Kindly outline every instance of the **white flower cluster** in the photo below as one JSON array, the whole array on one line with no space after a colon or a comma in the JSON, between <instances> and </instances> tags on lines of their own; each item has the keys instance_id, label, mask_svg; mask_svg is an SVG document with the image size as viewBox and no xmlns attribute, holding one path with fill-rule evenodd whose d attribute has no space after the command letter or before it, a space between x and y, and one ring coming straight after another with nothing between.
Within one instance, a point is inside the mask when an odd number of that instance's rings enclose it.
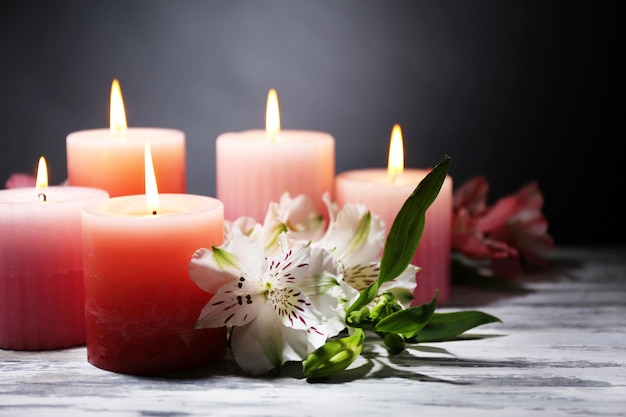
<instances>
[{"instance_id":1,"label":"white flower cluster","mask_svg":"<svg viewBox=\"0 0 626 417\"><path fill-rule=\"evenodd\" d=\"M235 359L241 369L253 375L265 374L289 361L302 361L317 348L346 328L345 311L368 285L378 279L380 257L385 241L385 224L361 204L348 204L339 211L326 195L323 199L328 208L328 224L309 197L301 195L292 199L286 192L278 203L271 203L263 223L244 217L225 224L225 242L219 247L199 249L193 256L189 268L190 277L202 290L214 295L203 309L196 324L196 328L231 327L230 344ZM382 285L381 292L390 292L407 308L415 287L415 276L419 268L410 264L399 277Z\"/></svg>"}]
</instances>

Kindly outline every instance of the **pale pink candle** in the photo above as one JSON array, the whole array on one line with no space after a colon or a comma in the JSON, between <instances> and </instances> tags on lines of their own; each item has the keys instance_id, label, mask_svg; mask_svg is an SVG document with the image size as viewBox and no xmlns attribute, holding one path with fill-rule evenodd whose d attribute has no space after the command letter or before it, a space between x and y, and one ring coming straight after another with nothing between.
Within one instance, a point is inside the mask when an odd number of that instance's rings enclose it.
<instances>
[{"instance_id":1,"label":"pale pink candle","mask_svg":"<svg viewBox=\"0 0 626 417\"><path fill-rule=\"evenodd\" d=\"M99 189L69 186L54 186L38 189L34 187L4 190L0 190L0 348L18 350L47 350L85 344L85 322L81 221L81 208L88 204L109 199L107 193Z\"/></svg>"},{"instance_id":2,"label":"pale pink candle","mask_svg":"<svg viewBox=\"0 0 626 417\"><path fill-rule=\"evenodd\" d=\"M451 273L450 269L451 257L452 190L453 186L452 179L448 174L437 197L426 213L426 224L418 248L411 263L422 269L416 274L417 287L412 305L417 305L429 302L438 289L438 305L444 304L450 298ZM406 200L430 170L426 169L405 169L394 177L390 176L389 167L348 171L338 175L335 182L336 202L340 208L349 203L363 203L384 221L388 232L395 217Z\"/></svg>"},{"instance_id":3,"label":"pale pink candle","mask_svg":"<svg viewBox=\"0 0 626 417\"><path fill-rule=\"evenodd\" d=\"M228 221L243 216L250 216L262 222L271 202L278 202L283 193L287 192L293 197L302 194L308 195L316 204L320 213L325 214L327 210L322 200L323 193L327 193L333 198L335 162L335 140L329 133L306 130L280 130L277 99L276 108L272 111L272 89L268 97L268 122L265 130L250 130L238 132L229 132L219 135L216 141L216 183L217 197L224 203L225 217ZM275 112L278 128L271 128L269 116Z\"/></svg>"},{"instance_id":4,"label":"pale pink candle","mask_svg":"<svg viewBox=\"0 0 626 417\"><path fill-rule=\"evenodd\" d=\"M185 133L176 129L145 127L127 128L119 83L114 79L111 96L111 125L109 129L91 129L72 132L66 138L68 181L70 185L94 187L104 189L112 196L142 194L144 190L144 146L147 141L151 145L156 177L161 191L165 193L186 193Z\"/></svg>"}]
</instances>

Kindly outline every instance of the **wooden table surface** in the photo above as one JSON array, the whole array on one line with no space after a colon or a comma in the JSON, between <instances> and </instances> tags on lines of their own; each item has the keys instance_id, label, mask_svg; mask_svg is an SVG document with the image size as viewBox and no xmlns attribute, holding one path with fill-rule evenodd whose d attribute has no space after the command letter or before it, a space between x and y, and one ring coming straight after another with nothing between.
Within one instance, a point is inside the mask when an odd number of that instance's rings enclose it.
<instances>
[{"instance_id":1,"label":"wooden table surface","mask_svg":"<svg viewBox=\"0 0 626 417\"><path fill-rule=\"evenodd\" d=\"M425 416L626 416L626 248L558 248L550 256L556 265L550 272L523 277L523 288L500 290L455 285L451 302L438 311L478 309L501 318L504 323L494 323L471 330L462 340L424 344L391 359L377 342L370 343L354 367L340 377L324 383L310 383L300 377L299 367L287 368L282 376L258 378L242 375L231 360L225 360L187 375L168 379L136 377L106 372L87 363L85 347L54 351L34 352L0 350L0 416L273 416L368 416L383 417L392 415Z\"/></svg>"}]
</instances>

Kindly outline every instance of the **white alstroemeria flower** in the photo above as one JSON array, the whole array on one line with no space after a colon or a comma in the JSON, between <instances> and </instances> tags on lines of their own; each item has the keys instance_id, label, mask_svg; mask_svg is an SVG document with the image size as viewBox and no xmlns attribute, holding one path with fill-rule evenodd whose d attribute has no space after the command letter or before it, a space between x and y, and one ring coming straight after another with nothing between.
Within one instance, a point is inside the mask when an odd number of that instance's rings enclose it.
<instances>
[{"instance_id":1,"label":"white alstroemeria flower","mask_svg":"<svg viewBox=\"0 0 626 417\"><path fill-rule=\"evenodd\" d=\"M359 291L363 290L378 278L380 265L380 255L386 239L385 224L378 216L370 212L366 206L361 204L346 204L338 214L326 194L324 200L329 208L330 216L330 225L324 237L313 245L325 248L344 266L344 280ZM379 290L380 293L391 292L404 307L408 307L413 297L413 292L416 286L415 275L420 270L417 266L409 265L401 275L393 280L384 283Z\"/></svg>"},{"instance_id":2,"label":"white alstroemeria flower","mask_svg":"<svg viewBox=\"0 0 626 417\"><path fill-rule=\"evenodd\" d=\"M270 203L263 223L258 223L250 217L241 217L232 222L228 223L227 231L237 229L264 248L267 255L275 256L283 252L278 237L285 232L292 245L317 240L323 236L326 224L322 215L318 212L312 199L303 194L292 199L288 192L284 192L279 203L274 202Z\"/></svg>"},{"instance_id":3,"label":"white alstroemeria flower","mask_svg":"<svg viewBox=\"0 0 626 417\"><path fill-rule=\"evenodd\" d=\"M302 360L342 329L345 318L345 310L337 307L343 299L353 297L353 294L344 294L341 268L322 248L313 248L308 244L286 249L280 256L266 257L265 250L248 237L233 229L230 238L220 248L200 249L194 254L189 266L190 277L202 289L214 295L203 309L196 324L197 328L232 326L231 345L235 359L242 369L254 375L262 374L279 367L287 361ZM282 247L287 247L284 234L278 239Z\"/></svg>"},{"instance_id":4,"label":"white alstroemeria flower","mask_svg":"<svg viewBox=\"0 0 626 417\"><path fill-rule=\"evenodd\" d=\"M287 234L290 239L297 241L314 241L320 239L324 234L326 225L323 215L317 211L316 205L310 197L304 194L301 194L292 199L287 191L282 196L276 208L276 216L286 225L288 232Z\"/></svg>"}]
</instances>

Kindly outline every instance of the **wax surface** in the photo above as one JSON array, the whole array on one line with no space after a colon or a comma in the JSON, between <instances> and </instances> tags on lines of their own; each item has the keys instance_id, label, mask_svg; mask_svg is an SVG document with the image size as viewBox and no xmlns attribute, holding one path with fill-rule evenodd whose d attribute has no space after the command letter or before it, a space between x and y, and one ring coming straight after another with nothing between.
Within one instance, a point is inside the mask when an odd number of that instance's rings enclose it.
<instances>
[{"instance_id":1,"label":"wax surface","mask_svg":"<svg viewBox=\"0 0 626 417\"><path fill-rule=\"evenodd\" d=\"M451 230L452 214L452 178L447 176L437 197L426 213L426 224L417 250L411 263L422 268L416 275L417 287L414 294L413 305L419 305L430 301L438 288L438 305L444 304L450 297ZM336 179L336 200L339 208L348 203L363 203L384 221L388 232L395 217L406 200L429 171L417 169L407 169L395 184L388 179L387 168L349 171L338 175Z\"/></svg>"},{"instance_id":2,"label":"wax surface","mask_svg":"<svg viewBox=\"0 0 626 417\"><path fill-rule=\"evenodd\" d=\"M89 203L106 200L108 196L105 191L91 188L56 186L39 191L34 188L23 188L0 191L0 348L19 350L46 350L85 344L84 295L81 222L81 208ZM46 194L46 202L42 201L36 196L41 192Z\"/></svg>"},{"instance_id":3,"label":"wax surface","mask_svg":"<svg viewBox=\"0 0 626 417\"><path fill-rule=\"evenodd\" d=\"M320 213L325 214L327 209L322 200L322 196L326 191L333 199L335 160L335 142L332 136L323 132L296 130L282 130L273 142L268 140L264 130L247 130L249 131L223 133L216 140L216 183L217 198L224 202L226 220L233 220L242 216L250 216L261 222L264 220L270 202L277 202L286 190L293 198L302 193L308 195L316 204Z\"/></svg>"},{"instance_id":4,"label":"wax surface","mask_svg":"<svg viewBox=\"0 0 626 417\"><path fill-rule=\"evenodd\" d=\"M144 175L144 145L147 140L150 144L155 173L160 193L186 193L185 136L183 132L175 129L151 128L129 128L124 138L112 139L109 129L93 129L74 132L69 134L66 139L68 181L70 185L95 187L106 190L111 197L125 195L143 194L145 190Z\"/></svg>"},{"instance_id":5,"label":"wax surface","mask_svg":"<svg viewBox=\"0 0 626 417\"><path fill-rule=\"evenodd\" d=\"M188 276L188 264L194 252L201 247L210 248L223 242L223 207L221 202L210 197L176 194L160 194L160 214L152 215L146 207L144 195L119 197L83 209L83 220L87 340L88 361L101 369L130 374L157 375L186 370L206 364L222 357L226 349L226 328L194 330L194 325L203 307L211 296L197 287Z\"/></svg>"}]
</instances>

